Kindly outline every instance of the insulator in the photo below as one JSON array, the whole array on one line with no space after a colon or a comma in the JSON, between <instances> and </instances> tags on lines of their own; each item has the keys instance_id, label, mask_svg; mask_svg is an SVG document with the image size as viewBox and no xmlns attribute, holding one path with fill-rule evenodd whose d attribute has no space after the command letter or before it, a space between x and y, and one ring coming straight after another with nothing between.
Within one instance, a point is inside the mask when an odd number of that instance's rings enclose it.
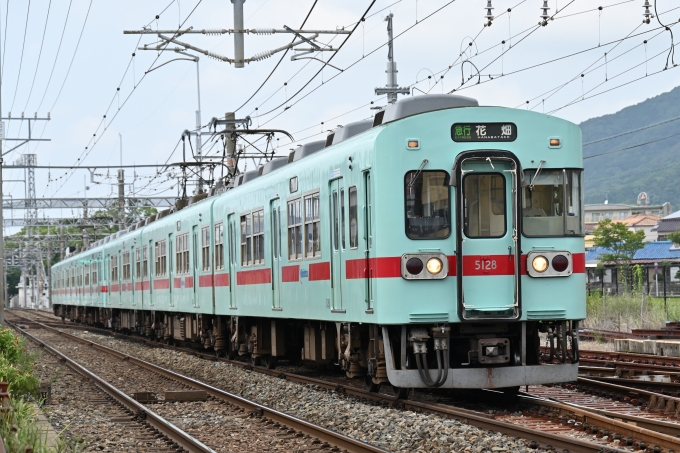
<instances>
[{"instance_id":1,"label":"insulator","mask_svg":"<svg viewBox=\"0 0 680 453\"><path fill-rule=\"evenodd\" d=\"M492 6L492 2L493 1L489 0L487 2L487 6L484 8L487 10L486 13L484 17L487 22L485 25L490 26L494 18L492 11L494 9Z\"/></svg>"},{"instance_id":2,"label":"insulator","mask_svg":"<svg viewBox=\"0 0 680 453\"><path fill-rule=\"evenodd\" d=\"M250 31L255 34L267 35L270 35L275 33L275 29L271 28L257 28Z\"/></svg>"},{"instance_id":3,"label":"insulator","mask_svg":"<svg viewBox=\"0 0 680 453\"><path fill-rule=\"evenodd\" d=\"M220 35L226 33L227 31L223 29L205 29L201 30L201 33L205 35Z\"/></svg>"},{"instance_id":4,"label":"insulator","mask_svg":"<svg viewBox=\"0 0 680 453\"><path fill-rule=\"evenodd\" d=\"M649 0L645 0L644 5L643 3L643 8L645 8L643 15L644 16L643 23L649 24L650 23L650 19L654 17L650 11L650 9L648 9L652 6L650 5Z\"/></svg>"},{"instance_id":5,"label":"insulator","mask_svg":"<svg viewBox=\"0 0 680 453\"><path fill-rule=\"evenodd\" d=\"M272 51L268 50L255 55L249 60L254 61L260 61L268 58L272 56Z\"/></svg>"},{"instance_id":6,"label":"insulator","mask_svg":"<svg viewBox=\"0 0 680 453\"><path fill-rule=\"evenodd\" d=\"M543 5L541 8L543 13L539 16L542 20L538 23L543 26L547 25L547 22L549 18L550 20L550 16L548 12L550 8L549 8L547 0L543 0Z\"/></svg>"},{"instance_id":7,"label":"insulator","mask_svg":"<svg viewBox=\"0 0 680 453\"><path fill-rule=\"evenodd\" d=\"M229 60L225 57L218 54L214 53L210 51L206 51L205 55L206 54L209 57L222 61L227 61Z\"/></svg>"}]
</instances>

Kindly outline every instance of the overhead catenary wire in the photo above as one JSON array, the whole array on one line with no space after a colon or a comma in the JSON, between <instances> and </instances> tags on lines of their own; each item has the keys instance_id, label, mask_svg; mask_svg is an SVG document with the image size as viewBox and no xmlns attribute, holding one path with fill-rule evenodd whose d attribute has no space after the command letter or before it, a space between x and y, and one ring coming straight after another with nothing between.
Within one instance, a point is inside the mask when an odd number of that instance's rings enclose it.
<instances>
[{"instance_id":1,"label":"overhead catenary wire","mask_svg":"<svg viewBox=\"0 0 680 453\"><path fill-rule=\"evenodd\" d=\"M49 0L45 22L39 53L34 74L33 78L25 106L23 110L25 111L28 106L33 91L39 68L47 29L51 7L52 0Z\"/></svg>"},{"instance_id":2,"label":"overhead catenary wire","mask_svg":"<svg viewBox=\"0 0 680 453\"><path fill-rule=\"evenodd\" d=\"M637 132L672 122L680 120L680 116L678 116L656 123L650 125L635 129L631 130L618 134L591 141L584 143L583 142L583 146L587 146L593 144L617 138Z\"/></svg>"},{"instance_id":3,"label":"overhead catenary wire","mask_svg":"<svg viewBox=\"0 0 680 453\"><path fill-rule=\"evenodd\" d=\"M26 38L28 26L28 22L30 11L31 0L28 0L28 4L25 22L24 36L23 38L21 54L20 61L17 78L17 82L15 87L13 99L10 109L12 112L18 90L19 83L21 79L21 75L22 69Z\"/></svg>"},{"instance_id":4,"label":"overhead catenary wire","mask_svg":"<svg viewBox=\"0 0 680 453\"><path fill-rule=\"evenodd\" d=\"M89 155L99 142L104 134L126 104L139 85L147 76L149 72L145 72L125 98L112 117L109 121L108 125L104 127L101 135L97 138L96 131L88 142L88 145L77 160L73 167L78 167ZM181 28L187 20L191 17L203 0L199 0L178 28L173 37L179 33ZM160 54L158 54L149 67L150 70L160 57ZM70 177L69 175L58 189L56 189L55 194L63 187ZM120 88L120 84L109 105L109 110ZM101 121L97 127L97 132L103 123ZM126 72L128 71L131 63L129 63ZM71 170L71 176L73 173Z\"/></svg>"},{"instance_id":5,"label":"overhead catenary wire","mask_svg":"<svg viewBox=\"0 0 680 453\"><path fill-rule=\"evenodd\" d=\"M629 150L637 148L661 141L666 140L678 136L680 136L680 132L671 135L653 140L638 144L623 148L596 154L588 156L582 159L585 160L601 156L606 155L612 154Z\"/></svg>"}]
</instances>

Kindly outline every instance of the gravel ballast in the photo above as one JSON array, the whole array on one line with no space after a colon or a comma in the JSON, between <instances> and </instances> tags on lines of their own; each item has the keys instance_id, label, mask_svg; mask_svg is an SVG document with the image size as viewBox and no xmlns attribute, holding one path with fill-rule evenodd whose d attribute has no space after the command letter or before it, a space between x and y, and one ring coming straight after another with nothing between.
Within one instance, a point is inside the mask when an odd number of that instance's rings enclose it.
<instances>
[{"instance_id":1,"label":"gravel ballast","mask_svg":"<svg viewBox=\"0 0 680 453\"><path fill-rule=\"evenodd\" d=\"M377 406L356 398L327 391L311 386L298 384L243 369L221 362L210 362L185 353L165 349L151 348L130 342L81 331L71 331L70 333L183 374L277 410L296 416L391 451L400 452L533 452L538 451L528 447L526 441L487 431L436 415L424 414Z\"/></svg>"}]
</instances>

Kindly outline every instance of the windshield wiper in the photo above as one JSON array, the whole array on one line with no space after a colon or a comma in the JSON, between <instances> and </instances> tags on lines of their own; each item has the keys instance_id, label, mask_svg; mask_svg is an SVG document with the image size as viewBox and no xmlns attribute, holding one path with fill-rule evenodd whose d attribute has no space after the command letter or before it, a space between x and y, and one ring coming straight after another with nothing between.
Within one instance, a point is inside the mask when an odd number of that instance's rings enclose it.
<instances>
[{"instance_id":1,"label":"windshield wiper","mask_svg":"<svg viewBox=\"0 0 680 453\"><path fill-rule=\"evenodd\" d=\"M530 191L533 191L533 188L535 184L535 182L541 171L542 167L542 165L546 163L546 161L545 160L541 160L534 176L530 185L529 186Z\"/></svg>"},{"instance_id":2,"label":"windshield wiper","mask_svg":"<svg viewBox=\"0 0 680 453\"><path fill-rule=\"evenodd\" d=\"M412 187L415 182L425 166L428 162L428 160L426 159L424 159L421 164L413 178L412 178L408 184L408 187Z\"/></svg>"}]
</instances>

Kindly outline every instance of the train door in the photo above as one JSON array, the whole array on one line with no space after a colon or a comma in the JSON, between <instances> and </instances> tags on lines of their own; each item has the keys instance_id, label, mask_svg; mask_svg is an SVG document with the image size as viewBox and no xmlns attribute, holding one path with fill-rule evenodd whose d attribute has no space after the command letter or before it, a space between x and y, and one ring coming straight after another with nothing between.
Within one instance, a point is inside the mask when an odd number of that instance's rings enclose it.
<instances>
[{"instance_id":1,"label":"train door","mask_svg":"<svg viewBox=\"0 0 680 453\"><path fill-rule=\"evenodd\" d=\"M198 253L199 249L198 226L194 225L192 228L192 278L193 282L192 289L193 287L192 297L193 307L199 307L198 289L199 283L198 279L199 271L199 264Z\"/></svg>"},{"instance_id":2,"label":"train door","mask_svg":"<svg viewBox=\"0 0 680 453\"><path fill-rule=\"evenodd\" d=\"M137 278L136 269L135 267L138 260L138 255L135 254L135 248L134 246L130 248L129 262L128 267L129 265L129 286L128 290L131 291L131 306L136 307L136 298L137 292L135 287L135 283Z\"/></svg>"},{"instance_id":3,"label":"train door","mask_svg":"<svg viewBox=\"0 0 680 453\"><path fill-rule=\"evenodd\" d=\"M507 158L482 157L474 159L462 159L457 171L460 176L458 185L459 213L458 218L462 231L458 244L459 312L463 319L517 319L519 315L518 305L519 279L517 232L516 198L517 188L515 163Z\"/></svg>"},{"instance_id":4,"label":"train door","mask_svg":"<svg viewBox=\"0 0 680 453\"><path fill-rule=\"evenodd\" d=\"M237 308L236 299L236 262L237 257L236 250L237 226L234 214L229 214L227 224L228 248L228 270L229 280L230 302L230 308Z\"/></svg>"},{"instance_id":5,"label":"train door","mask_svg":"<svg viewBox=\"0 0 680 453\"><path fill-rule=\"evenodd\" d=\"M278 285L281 280L281 227L279 199L278 198L270 201L271 241L271 245L272 285L272 309L280 309L280 293Z\"/></svg>"},{"instance_id":6,"label":"train door","mask_svg":"<svg viewBox=\"0 0 680 453\"><path fill-rule=\"evenodd\" d=\"M174 273L175 259L174 250L173 235L169 234L167 239L166 260L165 262L168 279L168 287L169 291L168 302L169 307L174 307L173 292L174 288Z\"/></svg>"},{"instance_id":7,"label":"train door","mask_svg":"<svg viewBox=\"0 0 680 453\"><path fill-rule=\"evenodd\" d=\"M364 191L365 195L364 212L364 249L365 251L366 287L365 291L366 297L367 310L373 310L373 270L371 267L371 252L373 244L372 231L372 202L371 179L370 171L364 172Z\"/></svg>"},{"instance_id":8,"label":"train door","mask_svg":"<svg viewBox=\"0 0 680 453\"><path fill-rule=\"evenodd\" d=\"M344 192L343 179L339 178L330 182L330 211L331 217L330 228L331 232L330 236L331 242L331 292L332 310L343 310L342 289L345 274L345 270L343 260L343 252L345 248L344 220L344 200L343 202Z\"/></svg>"},{"instance_id":9,"label":"train door","mask_svg":"<svg viewBox=\"0 0 680 453\"><path fill-rule=\"evenodd\" d=\"M118 291L118 306L122 306L123 299L122 284L122 273L123 275L122 268L123 268L122 263L122 254L120 250L117 253L117 282L116 280Z\"/></svg>"},{"instance_id":10,"label":"train door","mask_svg":"<svg viewBox=\"0 0 680 453\"><path fill-rule=\"evenodd\" d=\"M154 245L152 240L148 241L147 255L144 256L144 271L143 269L144 276L148 281L149 298L148 301L150 307L154 307L154 294L153 281L152 277L155 271L155 266Z\"/></svg>"},{"instance_id":11,"label":"train door","mask_svg":"<svg viewBox=\"0 0 680 453\"><path fill-rule=\"evenodd\" d=\"M101 289L100 289L102 305L106 307L109 301L110 284L109 257L104 254L101 259L100 282Z\"/></svg>"}]
</instances>

